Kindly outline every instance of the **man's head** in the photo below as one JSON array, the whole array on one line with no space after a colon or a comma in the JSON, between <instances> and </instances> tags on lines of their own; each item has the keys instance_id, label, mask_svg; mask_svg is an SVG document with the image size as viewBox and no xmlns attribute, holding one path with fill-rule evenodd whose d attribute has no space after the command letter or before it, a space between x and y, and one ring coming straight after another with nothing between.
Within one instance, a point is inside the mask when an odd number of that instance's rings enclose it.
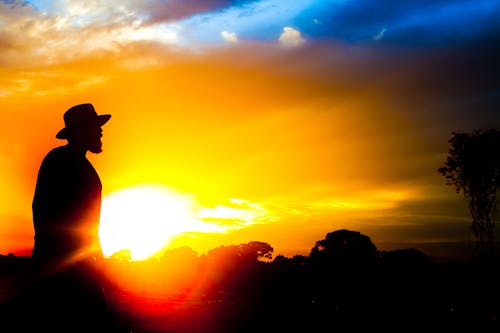
<instances>
[{"instance_id":1,"label":"man's head","mask_svg":"<svg viewBox=\"0 0 500 333\"><path fill-rule=\"evenodd\" d=\"M56 138L61 139L67 139L69 143L78 145L79 146L94 153L98 153L102 151L102 144L100 139L102 136L102 131L101 127L112 117L108 114L98 115L95 110L92 104L88 103L73 106L65 112L64 117L65 127L57 133Z\"/></svg>"}]
</instances>

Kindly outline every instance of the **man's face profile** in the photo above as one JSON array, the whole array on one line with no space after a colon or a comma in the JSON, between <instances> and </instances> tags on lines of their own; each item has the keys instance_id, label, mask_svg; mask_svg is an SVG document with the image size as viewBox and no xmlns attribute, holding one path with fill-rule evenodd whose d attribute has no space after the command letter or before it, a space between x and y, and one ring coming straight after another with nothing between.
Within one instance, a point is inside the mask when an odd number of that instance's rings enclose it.
<instances>
[{"instance_id":1,"label":"man's face profile","mask_svg":"<svg viewBox=\"0 0 500 333\"><path fill-rule=\"evenodd\" d=\"M102 152L102 143L101 139L102 135L102 128L97 124L89 124L82 127L77 131L75 131L74 136L74 140L76 141L89 151L93 153L97 154Z\"/></svg>"},{"instance_id":2,"label":"man's face profile","mask_svg":"<svg viewBox=\"0 0 500 333\"><path fill-rule=\"evenodd\" d=\"M88 131L88 148L90 152L97 154L102 152L102 143L101 139L102 135L102 129L100 126L96 125L91 125L93 126L88 126L90 127Z\"/></svg>"}]
</instances>

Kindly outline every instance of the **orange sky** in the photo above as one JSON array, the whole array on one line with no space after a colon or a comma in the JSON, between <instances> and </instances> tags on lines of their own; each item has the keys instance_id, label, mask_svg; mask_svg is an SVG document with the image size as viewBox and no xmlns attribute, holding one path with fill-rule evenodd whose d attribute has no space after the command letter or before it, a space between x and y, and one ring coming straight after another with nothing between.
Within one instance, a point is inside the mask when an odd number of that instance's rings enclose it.
<instances>
[{"instance_id":1,"label":"orange sky","mask_svg":"<svg viewBox=\"0 0 500 333\"><path fill-rule=\"evenodd\" d=\"M3 81L24 82L21 88L5 86L9 92L1 101L6 118L2 125L1 137L3 186L0 194L3 204L1 225L2 253L30 246L32 234L30 205L38 166L45 152L62 142L53 137L63 125L62 114L69 106L82 102L92 102L99 113L112 113L112 121L104 127L104 153L89 156L101 175L105 194L136 184L157 183L193 196L204 207L227 206L231 197L264 206L269 216L224 234L202 234L200 244L189 237L182 241L200 252L222 244L259 240L268 242L279 251L289 254L295 251L305 253L328 232L342 227L364 231L376 241L411 241L411 232L392 235L384 230L418 223L421 218L401 209L403 205L447 196L460 201L442 182L435 170L443 159L447 143L444 135L436 150L425 136L411 131L415 121L393 111L384 93L396 84L389 77L349 91L340 85L342 79L330 78L316 72L296 72L268 66L268 61L285 62L284 54L256 55L262 59L250 59L238 62L233 53L245 51L228 49L216 55L172 60L150 66L129 67L122 59L90 59L80 62L22 70L7 71ZM416 235L414 241L421 241L433 235ZM422 154L429 148L434 148L434 153Z\"/></svg>"},{"instance_id":2,"label":"orange sky","mask_svg":"<svg viewBox=\"0 0 500 333\"><path fill-rule=\"evenodd\" d=\"M0 70L0 178L0 253L30 253L32 242L31 201L39 164L47 150L65 142L55 139L55 134L63 126L62 115L70 106L85 102L93 103L98 113L111 113L113 119L104 127L103 154L89 156L101 176L104 195L136 184L155 183L193 197L198 206L207 209L219 206L260 213L250 218L212 216L205 216L205 220L229 227L225 233L200 233L195 230L179 237L173 245L187 245L200 252L225 244L237 244L256 240L267 242L275 248L275 254L308 254L315 242L334 230L345 228L363 232L381 247L386 242L404 243L468 239L469 218L463 198L446 185L437 170L445 160L450 132L471 130L491 123L486 119L465 120L450 112L456 109L465 112L455 97L469 87L456 81L440 92L447 75L432 76L453 52L438 50L416 53L333 42L319 42L292 48L267 42L254 41L243 44L218 46L200 51L158 47L154 42L121 43L117 48L91 51L72 49L55 44L54 50L35 53L35 47L25 46L27 53L16 49L2 59Z\"/></svg>"}]
</instances>

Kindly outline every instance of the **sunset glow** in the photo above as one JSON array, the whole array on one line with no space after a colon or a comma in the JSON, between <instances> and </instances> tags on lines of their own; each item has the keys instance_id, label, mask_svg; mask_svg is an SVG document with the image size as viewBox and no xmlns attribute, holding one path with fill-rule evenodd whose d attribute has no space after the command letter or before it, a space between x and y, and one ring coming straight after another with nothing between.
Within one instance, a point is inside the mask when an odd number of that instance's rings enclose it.
<instances>
[{"instance_id":1,"label":"sunset glow","mask_svg":"<svg viewBox=\"0 0 500 333\"><path fill-rule=\"evenodd\" d=\"M234 229L239 229L249 224L256 223L267 214L265 210L257 205L233 198L227 203L233 207L220 204L213 208L200 206L192 196L176 192L162 185L143 184L129 187L110 193L103 199L99 234L103 253L107 257L123 250L129 250L133 260L142 260L158 255L168 248L172 240L185 234L208 233L224 233ZM230 225L223 222L231 221Z\"/></svg>"},{"instance_id":2,"label":"sunset glow","mask_svg":"<svg viewBox=\"0 0 500 333\"><path fill-rule=\"evenodd\" d=\"M0 0L0 333L12 325L12 332L182 332L186 333L255 332L318 332L326 330L383 331L438 327L494 328L500 323L500 216L498 212L498 138L500 131L500 0L491 0L65 0Z\"/></svg>"},{"instance_id":3,"label":"sunset glow","mask_svg":"<svg viewBox=\"0 0 500 333\"><path fill-rule=\"evenodd\" d=\"M274 0L240 1L119 1L32 0L0 1L0 108L3 118L0 127L0 253L30 254L34 242L31 206L38 168L44 155L55 146L66 144L54 137L64 124L62 114L72 105L89 102L101 113L113 116L103 129L103 153L87 155L101 178L103 199L100 236L105 256L127 248L136 260L160 254L166 248L186 245L201 253L217 246L260 241L271 243L277 254L307 254L316 241L337 228L352 229L369 235L376 244L468 240L470 217L465 203L436 171L445 161L451 133L500 126L497 41L500 25L494 18L500 10L499 1L348 1Z\"/></svg>"},{"instance_id":4,"label":"sunset glow","mask_svg":"<svg viewBox=\"0 0 500 333\"><path fill-rule=\"evenodd\" d=\"M146 259L166 247L172 237L183 231L193 218L193 212L189 199L173 192L164 187L156 186L135 186L111 193L103 201L100 229L101 244L105 257L121 250L130 250L132 259Z\"/></svg>"}]
</instances>

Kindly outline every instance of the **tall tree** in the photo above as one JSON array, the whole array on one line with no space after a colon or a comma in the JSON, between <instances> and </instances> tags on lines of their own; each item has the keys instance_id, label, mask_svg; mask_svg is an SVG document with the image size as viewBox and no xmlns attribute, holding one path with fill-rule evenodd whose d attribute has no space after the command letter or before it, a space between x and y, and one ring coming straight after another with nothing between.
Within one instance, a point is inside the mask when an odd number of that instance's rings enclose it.
<instances>
[{"instance_id":1,"label":"tall tree","mask_svg":"<svg viewBox=\"0 0 500 333\"><path fill-rule=\"evenodd\" d=\"M376 247L369 237L359 232L345 229L341 229L327 234L325 239L316 242L314 247L311 250L309 258L315 262L319 262L323 264L352 264L354 265L362 263L364 264L374 262L377 258L378 252Z\"/></svg>"},{"instance_id":2,"label":"tall tree","mask_svg":"<svg viewBox=\"0 0 500 333\"><path fill-rule=\"evenodd\" d=\"M472 219L472 234L482 247L486 244L488 248L492 245L495 237L495 224L497 201L497 193L500 188L500 131L496 129L485 130L477 130L471 133L461 133L453 132L449 141L450 145L447 158L444 166L438 169L439 173L445 177L447 185L455 186L457 194L462 192L469 203L469 208Z\"/></svg>"}]
</instances>

